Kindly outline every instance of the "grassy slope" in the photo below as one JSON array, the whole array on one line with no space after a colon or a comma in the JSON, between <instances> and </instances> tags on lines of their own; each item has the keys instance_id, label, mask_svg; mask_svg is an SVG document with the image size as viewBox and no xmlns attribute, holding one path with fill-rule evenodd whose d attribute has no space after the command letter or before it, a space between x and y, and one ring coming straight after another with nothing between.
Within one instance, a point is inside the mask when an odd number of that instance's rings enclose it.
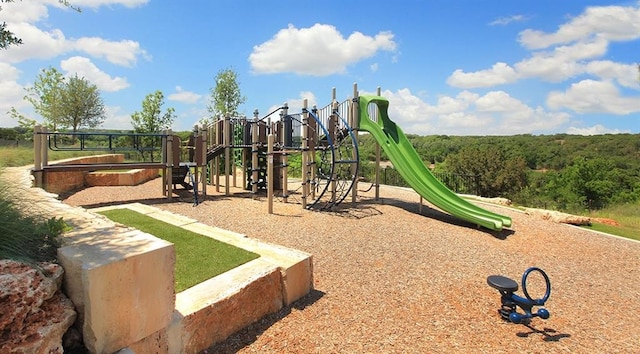
<instances>
[{"instance_id":1,"label":"grassy slope","mask_svg":"<svg viewBox=\"0 0 640 354\"><path fill-rule=\"evenodd\" d=\"M29 147L0 147L0 167L14 167L30 165L34 163L34 157L33 148ZM89 151L49 151L48 160L52 161L75 157L93 155L99 154L101 152Z\"/></svg>"},{"instance_id":2,"label":"grassy slope","mask_svg":"<svg viewBox=\"0 0 640 354\"><path fill-rule=\"evenodd\" d=\"M621 226L615 226L607 225L595 222L593 225L588 228L598 231L633 239L640 240L640 203L633 204L615 205L599 211L595 211L589 214L590 217L599 218L607 218L612 219L618 222Z\"/></svg>"}]
</instances>

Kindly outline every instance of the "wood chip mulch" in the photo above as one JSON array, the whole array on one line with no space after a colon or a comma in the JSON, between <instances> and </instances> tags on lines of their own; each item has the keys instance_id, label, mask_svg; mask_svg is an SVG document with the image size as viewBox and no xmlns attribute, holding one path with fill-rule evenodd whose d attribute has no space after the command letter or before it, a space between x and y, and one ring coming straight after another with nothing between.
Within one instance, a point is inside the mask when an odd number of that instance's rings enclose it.
<instances>
[{"instance_id":1,"label":"wood chip mulch","mask_svg":"<svg viewBox=\"0 0 640 354\"><path fill-rule=\"evenodd\" d=\"M315 290L294 304L251 325L210 349L209 353L410 353L640 353L640 260L640 243L545 220L510 208L484 204L484 208L513 217L513 226L501 232L493 232L459 221L427 204L419 211L419 198L415 192L382 185L379 200L374 200L372 191L360 193L357 204L348 203L338 210L330 212L305 211L299 204L275 202L273 214L268 214L266 198L252 199L250 195L234 188L235 196L225 196L209 185L206 200L194 207L189 192L178 190L173 202L162 197L160 179L134 187L92 187L65 197L64 202L88 208L132 201L142 202L199 220L204 223L313 254ZM521 274L530 266L541 267L549 275L552 286L551 296L545 305L552 315L548 320L535 318L527 325L504 322L499 315L500 293L487 285L486 277L493 274L505 275L520 283ZM530 293L534 295L544 291L535 279L529 282Z\"/></svg>"}]
</instances>

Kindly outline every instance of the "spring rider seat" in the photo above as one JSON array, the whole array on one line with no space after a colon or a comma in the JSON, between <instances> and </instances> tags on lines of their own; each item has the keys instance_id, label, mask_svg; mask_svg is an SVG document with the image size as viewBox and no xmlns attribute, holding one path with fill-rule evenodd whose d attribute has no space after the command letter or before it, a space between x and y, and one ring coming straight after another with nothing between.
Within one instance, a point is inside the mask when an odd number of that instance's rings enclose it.
<instances>
[{"instance_id":1,"label":"spring rider seat","mask_svg":"<svg viewBox=\"0 0 640 354\"><path fill-rule=\"evenodd\" d=\"M517 282L509 278L499 275L492 275L487 278L487 284L498 290L501 295L501 307L499 310L500 315L506 320L517 324L528 323L532 318L537 317L547 320L550 316L549 310L541 307L535 313L531 313L534 306L543 306L550 296L551 288L550 280L547 275L542 269L535 267L531 267L524 272L522 278L522 288L525 298L513 293L518 290ZM532 299L527 290L527 277L533 272L539 272L545 280L546 290L544 296L539 299ZM525 313L518 312L518 307Z\"/></svg>"}]
</instances>

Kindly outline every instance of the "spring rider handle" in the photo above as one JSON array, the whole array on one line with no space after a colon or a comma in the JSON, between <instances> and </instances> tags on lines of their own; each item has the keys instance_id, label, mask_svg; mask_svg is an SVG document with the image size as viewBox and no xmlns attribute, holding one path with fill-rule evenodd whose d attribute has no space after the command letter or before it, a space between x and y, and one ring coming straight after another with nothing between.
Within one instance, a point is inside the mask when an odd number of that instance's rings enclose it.
<instances>
[{"instance_id":1,"label":"spring rider handle","mask_svg":"<svg viewBox=\"0 0 640 354\"><path fill-rule=\"evenodd\" d=\"M549 311L544 308L539 308L536 313L532 313L533 306L543 306L550 296L551 288L550 281L547 275L542 269L535 267L531 267L524 272L522 278L522 288L525 298L513 293L518 290L517 282L509 278L499 275L492 275L487 278L487 284L498 290L501 295L501 307L498 312L504 319L517 324L528 322L531 318L538 317L544 319L548 319L550 315ZM546 291L544 295L541 299L532 299L527 290L526 283L528 277L531 272L539 272L544 278L546 285ZM518 307L525 313L517 312Z\"/></svg>"}]
</instances>

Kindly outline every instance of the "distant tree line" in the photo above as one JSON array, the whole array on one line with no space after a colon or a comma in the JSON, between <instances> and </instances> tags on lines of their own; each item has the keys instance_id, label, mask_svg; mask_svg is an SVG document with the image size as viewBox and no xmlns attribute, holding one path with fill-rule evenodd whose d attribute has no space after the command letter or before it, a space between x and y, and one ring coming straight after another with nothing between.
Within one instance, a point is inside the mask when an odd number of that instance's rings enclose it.
<instances>
[{"instance_id":1,"label":"distant tree line","mask_svg":"<svg viewBox=\"0 0 640 354\"><path fill-rule=\"evenodd\" d=\"M476 175L478 182L478 194L489 197L501 196L508 198L521 205L550 208L568 211L578 211L588 209L598 209L621 203L634 203L640 201L640 134L619 134L588 136L558 134L541 136L527 135L505 136L429 136L407 135L427 166L431 166L435 172L462 175ZM375 161L375 142L370 135L362 135L358 141L364 176L371 178L373 169L367 162ZM388 160L383 151L382 158Z\"/></svg>"}]
</instances>

